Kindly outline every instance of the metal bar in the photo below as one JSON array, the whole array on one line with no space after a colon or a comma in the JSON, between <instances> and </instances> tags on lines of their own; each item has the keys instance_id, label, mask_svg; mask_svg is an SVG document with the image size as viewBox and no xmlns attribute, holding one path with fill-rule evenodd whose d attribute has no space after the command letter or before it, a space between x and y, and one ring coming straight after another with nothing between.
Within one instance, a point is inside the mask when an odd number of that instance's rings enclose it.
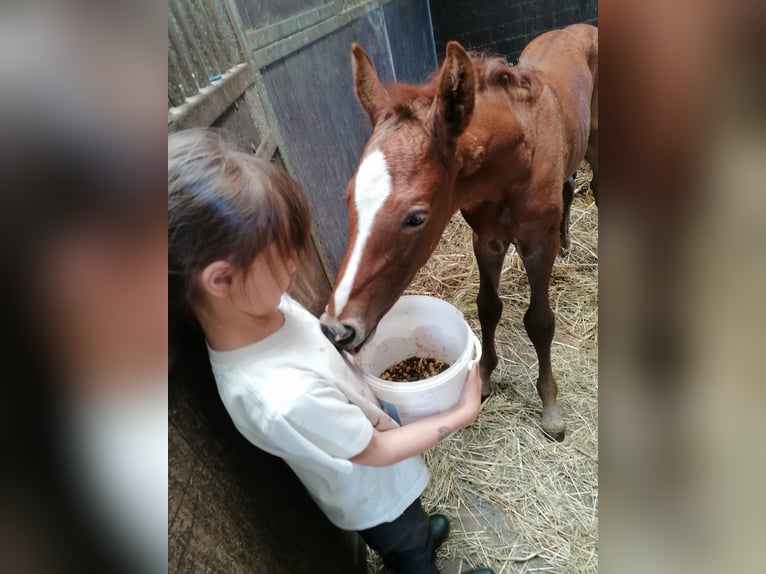
<instances>
[{"instance_id":1,"label":"metal bar","mask_svg":"<svg viewBox=\"0 0 766 574\"><path fill-rule=\"evenodd\" d=\"M177 59L178 66L177 69L178 74L172 78L174 84L179 85L184 97L192 95L198 91L193 79L194 68L191 62L180 37L172 15L169 15L168 22L168 33L170 45L169 52L170 48Z\"/></svg>"},{"instance_id":2,"label":"metal bar","mask_svg":"<svg viewBox=\"0 0 766 574\"><path fill-rule=\"evenodd\" d=\"M213 42L207 26L206 26L203 11L199 6L197 1L195 5L195 0L181 0L186 2L188 11L193 27L199 48L206 60L208 65L208 79L213 76L220 75L225 71L217 60Z\"/></svg>"},{"instance_id":3,"label":"metal bar","mask_svg":"<svg viewBox=\"0 0 766 574\"><path fill-rule=\"evenodd\" d=\"M181 19L177 14L174 0L169 0L168 23L169 33L175 45L176 52L186 65L186 74L185 78L190 86L190 91L185 95L188 97L198 92L200 88L200 78L202 74L198 58L194 51L189 39L189 33L187 27L181 25Z\"/></svg>"},{"instance_id":4,"label":"metal bar","mask_svg":"<svg viewBox=\"0 0 766 574\"><path fill-rule=\"evenodd\" d=\"M216 0L211 6L215 12L218 24L221 30L222 43L227 55L227 64L230 68L246 60L245 54L242 53L232 24L222 0Z\"/></svg>"},{"instance_id":5,"label":"metal bar","mask_svg":"<svg viewBox=\"0 0 766 574\"><path fill-rule=\"evenodd\" d=\"M237 35L234 31L231 21L222 0L217 0L212 6L215 11L219 26L221 27L223 41L223 45L226 50L228 57L228 62L230 68L246 60L245 56L240 49L237 39Z\"/></svg>"},{"instance_id":6,"label":"metal bar","mask_svg":"<svg viewBox=\"0 0 766 574\"><path fill-rule=\"evenodd\" d=\"M223 32L220 17L215 10L215 5L219 3L219 0L205 1L203 0L200 4L205 12L207 26L212 43L213 48L222 73L227 72L232 66L226 44L226 39Z\"/></svg>"},{"instance_id":7,"label":"metal bar","mask_svg":"<svg viewBox=\"0 0 766 574\"><path fill-rule=\"evenodd\" d=\"M185 6L178 0L169 0L174 13L174 18L182 32L189 52L195 64L195 72L194 79L198 90L209 84L210 71L207 67L206 61L199 48L198 44L198 40L193 30L193 24L190 25L186 12Z\"/></svg>"},{"instance_id":8,"label":"metal bar","mask_svg":"<svg viewBox=\"0 0 766 574\"><path fill-rule=\"evenodd\" d=\"M168 93L169 107L181 105L184 101L185 97L183 87L178 84L178 78L182 76L178 64L178 59L171 45L168 45Z\"/></svg>"},{"instance_id":9,"label":"metal bar","mask_svg":"<svg viewBox=\"0 0 766 574\"><path fill-rule=\"evenodd\" d=\"M245 35L244 31L245 29L240 17L238 9L233 0L224 0L224 7L226 11L234 33L236 36L241 53L245 60L253 65L252 50L250 49L248 40Z\"/></svg>"},{"instance_id":10,"label":"metal bar","mask_svg":"<svg viewBox=\"0 0 766 574\"><path fill-rule=\"evenodd\" d=\"M213 6L216 13L217 19L222 32L223 45L227 51L229 64L231 67L247 60L246 55L241 48L231 20L225 7L225 2L222 0L217 0Z\"/></svg>"},{"instance_id":11,"label":"metal bar","mask_svg":"<svg viewBox=\"0 0 766 574\"><path fill-rule=\"evenodd\" d=\"M196 17L203 29L204 45L212 59L215 63L218 74L222 74L226 72L229 67L226 62L224 55L220 47L219 34L216 28L216 19L210 8L210 4L211 0L191 0L197 13Z\"/></svg>"}]
</instances>

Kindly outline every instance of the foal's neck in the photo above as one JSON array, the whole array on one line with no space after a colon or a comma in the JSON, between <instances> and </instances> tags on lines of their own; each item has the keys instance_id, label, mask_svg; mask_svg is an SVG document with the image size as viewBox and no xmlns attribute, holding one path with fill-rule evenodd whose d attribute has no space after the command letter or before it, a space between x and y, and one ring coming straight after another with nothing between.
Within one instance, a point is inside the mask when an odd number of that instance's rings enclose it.
<instances>
[{"instance_id":1,"label":"foal's neck","mask_svg":"<svg viewBox=\"0 0 766 574\"><path fill-rule=\"evenodd\" d=\"M458 168L452 188L453 205L457 208L479 201L501 202L507 199L515 187L527 185L530 179L532 158L534 151L529 141L519 131L504 139L489 135L469 132L461 142L456 153Z\"/></svg>"}]
</instances>

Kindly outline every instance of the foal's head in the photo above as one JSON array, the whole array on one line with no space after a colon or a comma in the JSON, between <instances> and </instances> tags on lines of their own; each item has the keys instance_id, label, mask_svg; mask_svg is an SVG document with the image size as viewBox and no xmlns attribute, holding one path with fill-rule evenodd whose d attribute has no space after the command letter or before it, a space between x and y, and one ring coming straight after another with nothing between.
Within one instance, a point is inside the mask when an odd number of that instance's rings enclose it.
<instances>
[{"instance_id":1,"label":"foal's head","mask_svg":"<svg viewBox=\"0 0 766 574\"><path fill-rule=\"evenodd\" d=\"M368 55L355 43L352 48L355 92L373 127L373 132L363 152L357 171L348 184L346 194L350 226L348 249L338 274L334 290L322 319L322 329L338 348L357 349L366 341L383 315L388 311L435 249L443 231L456 208L451 193L457 169L454 159L457 139L467 126L473 111L475 94L475 72L469 56L459 44L450 41L444 63L437 77L425 86L392 85L388 91L383 86Z\"/></svg>"}]
</instances>

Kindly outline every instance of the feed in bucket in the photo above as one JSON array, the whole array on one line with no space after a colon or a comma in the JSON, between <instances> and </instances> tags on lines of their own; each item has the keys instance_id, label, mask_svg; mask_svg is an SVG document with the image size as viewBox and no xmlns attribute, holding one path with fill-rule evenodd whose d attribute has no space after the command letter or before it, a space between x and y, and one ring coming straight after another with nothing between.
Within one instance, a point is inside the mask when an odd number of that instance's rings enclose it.
<instances>
[{"instance_id":1,"label":"feed in bucket","mask_svg":"<svg viewBox=\"0 0 766 574\"><path fill-rule=\"evenodd\" d=\"M401 297L379 323L375 334L353 358L358 374L366 382L384 410L402 425L452 408L458 401L468 373L479 360L481 355L481 345L460 311L447 302L434 297L419 295L406 295ZM415 380L404 384L382 378L380 374L401 362L405 362L412 357L423 358L437 358L445 363L446 369L436 375L425 378L420 376Z\"/></svg>"},{"instance_id":2,"label":"feed in bucket","mask_svg":"<svg viewBox=\"0 0 766 574\"><path fill-rule=\"evenodd\" d=\"M391 366L380 374L380 379L396 382L414 382L435 376L448 369L450 365L440 359L412 356Z\"/></svg>"}]
</instances>

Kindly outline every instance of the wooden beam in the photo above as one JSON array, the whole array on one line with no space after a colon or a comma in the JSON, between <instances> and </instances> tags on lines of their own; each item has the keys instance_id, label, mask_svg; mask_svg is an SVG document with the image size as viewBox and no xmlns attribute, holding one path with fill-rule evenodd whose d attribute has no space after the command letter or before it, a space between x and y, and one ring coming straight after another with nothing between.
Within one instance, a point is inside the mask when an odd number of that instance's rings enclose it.
<instances>
[{"instance_id":1,"label":"wooden beam","mask_svg":"<svg viewBox=\"0 0 766 574\"><path fill-rule=\"evenodd\" d=\"M168 131L173 132L194 127L208 127L233 103L237 100L254 81L254 75L248 63L242 63L223 75L221 80L214 82L187 100L182 106L171 108L168 113Z\"/></svg>"},{"instance_id":2,"label":"wooden beam","mask_svg":"<svg viewBox=\"0 0 766 574\"><path fill-rule=\"evenodd\" d=\"M306 11L275 23L261 28L247 30L247 38L251 50L256 50L295 34L331 17L337 13L337 8L332 5L326 5L318 8Z\"/></svg>"},{"instance_id":3,"label":"wooden beam","mask_svg":"<svg viewBox=\"0 0 766 574\"><path fill-rule=\"evenodd\" d=\"M277 138L274 130L269 130L267 134L264 136L254 154L261 159L268 161L271 161L278 148Z\"/></svg>"},{"instance_id":4,"label":"wooden beam","mask_svg":"<svg viewBox=\"0 0 766 574\"><path fill-rule=\"evenodd\" d=\"M334 15L302 29L298 29L290 35L280 40L275 41L261 48L253 48L252 55L255 66L259 69L265 67L334 32L370 11L380 8L394 0L369 0L337 13ZM248 42L262 44L259 39L262 29L256 29L248 32ZM267 31L280 23L263 29ZM296 16L286 21L295 20Z\"/></svg>"}]
</instances>

